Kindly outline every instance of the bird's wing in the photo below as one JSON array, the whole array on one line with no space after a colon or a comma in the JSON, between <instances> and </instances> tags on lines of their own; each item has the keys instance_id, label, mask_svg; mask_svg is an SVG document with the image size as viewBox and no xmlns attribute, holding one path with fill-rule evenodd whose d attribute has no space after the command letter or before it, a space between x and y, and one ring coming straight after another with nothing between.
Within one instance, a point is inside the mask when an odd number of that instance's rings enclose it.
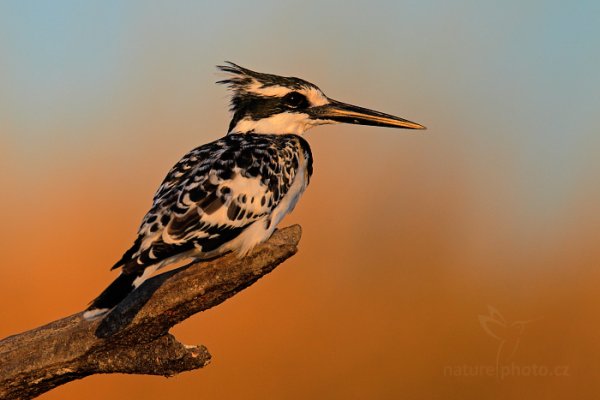
<instances>
[{"instance_id":1,"label":"bird's wing","mask_svg":"<svg viewBox=\"0 0 600 400\"><path fill-rule=\"evenodd\" d=\"M285 140L276 136L256 135L229 135L222 139L199 147L186 154L169 172L155 195L152 208L145 217L138 232L138 237L134 245L113 268L122 266L125 272L138 271L183 252L196 248L202 253L209 253L236 237L249 225L261 218L268 216L287 192L292 184L299 165L297 147L293 139Z\"/></svg>"}]
</instances>

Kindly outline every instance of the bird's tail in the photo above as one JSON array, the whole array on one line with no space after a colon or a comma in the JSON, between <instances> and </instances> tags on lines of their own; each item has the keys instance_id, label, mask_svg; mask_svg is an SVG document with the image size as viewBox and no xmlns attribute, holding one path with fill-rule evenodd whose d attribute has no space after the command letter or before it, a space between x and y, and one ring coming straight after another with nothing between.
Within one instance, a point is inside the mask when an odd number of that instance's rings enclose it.
<instances>
[{"instance_id":1,"label":"bird's tail","mask_svg":"<svg viewBox=\"0 0 600 400\"><path fill-rule=\"evenodd\" d=\"M136 274L131 274L121 273L90 305L83 314L83 318L87 320L93 320L104 315L118 304L138 286L134 286L134 281L140 276Z\"/></svg>"}]
</instances>

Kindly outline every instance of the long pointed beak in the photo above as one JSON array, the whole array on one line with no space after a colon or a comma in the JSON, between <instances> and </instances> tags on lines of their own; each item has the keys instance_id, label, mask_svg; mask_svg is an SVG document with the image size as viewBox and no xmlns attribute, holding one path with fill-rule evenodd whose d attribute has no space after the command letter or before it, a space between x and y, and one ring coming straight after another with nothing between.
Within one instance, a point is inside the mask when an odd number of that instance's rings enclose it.
<instances>
[{"instance_id":1,"label":"long pointed beak","mask_svg":"<svg viewBox=\"0 0 600 400\"><path fill-rule=\"evenodd\" d=\"M380 112L348 104L331 99L329 103L322 106L311 108L311 117L318 119L346 123L375 126L423 130L425 127L417 123L398 117Z\"/></svg>"}]
</instances>

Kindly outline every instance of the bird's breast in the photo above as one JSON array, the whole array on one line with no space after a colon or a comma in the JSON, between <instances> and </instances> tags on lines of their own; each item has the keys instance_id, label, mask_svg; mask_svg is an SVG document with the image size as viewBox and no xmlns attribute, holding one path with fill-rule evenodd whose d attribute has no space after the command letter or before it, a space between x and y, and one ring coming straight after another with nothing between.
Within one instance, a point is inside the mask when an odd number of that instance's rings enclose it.
<instances>
[{"instance_id":1,"label":"bird's breast","mask_svg":"<svg viewBox=\"0 0 600 400\"><path fill-rule=\"evenodd\" d=\"M277 226L286 215L292 212L308 185L310 176L312 171L312 159L308 148L308 153L304 147L308 145L301 138L297 138L300 140L296 143L295 150L298 162L291 185L280 201L272 210L269 214L249 226L235 241L231 243L231 250L235 250L241 255L245 255L256 245L265 241L271 236Z\"/></svg>"}]
</instances>

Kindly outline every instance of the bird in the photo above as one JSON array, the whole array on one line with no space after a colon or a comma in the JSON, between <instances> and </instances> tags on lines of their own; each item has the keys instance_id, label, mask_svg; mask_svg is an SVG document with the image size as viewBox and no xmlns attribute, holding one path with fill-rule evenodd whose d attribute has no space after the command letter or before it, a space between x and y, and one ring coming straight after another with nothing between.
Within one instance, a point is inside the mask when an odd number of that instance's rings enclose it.
<instances>
[{"instance_id":1,"label":"bird","mask_svg":"<svg viewBox=\"0 0 600 400\"><path fill-rule=\"evenodd\" d=\"M85 310L83 318L91 320L104 316L161 267L184 260L199 260L213 258L232 251L243 258L257 245L267 240L284 217L292 211L308 185L313 172L313 158L310 146L302 134L311 128L320 125L341 123L421 130L424 126L396 116L341 102L328 97L314 84L299 78L256 72L227 61L216 68L227 75L217 83L225 85L230 92L230 111L232 116L226 135L218 140L199 146L186 154L170 169L154 196L151 208L143 218L134 243L111 268L120 270L120 274Z\"/></svg>"}]
</instances>

